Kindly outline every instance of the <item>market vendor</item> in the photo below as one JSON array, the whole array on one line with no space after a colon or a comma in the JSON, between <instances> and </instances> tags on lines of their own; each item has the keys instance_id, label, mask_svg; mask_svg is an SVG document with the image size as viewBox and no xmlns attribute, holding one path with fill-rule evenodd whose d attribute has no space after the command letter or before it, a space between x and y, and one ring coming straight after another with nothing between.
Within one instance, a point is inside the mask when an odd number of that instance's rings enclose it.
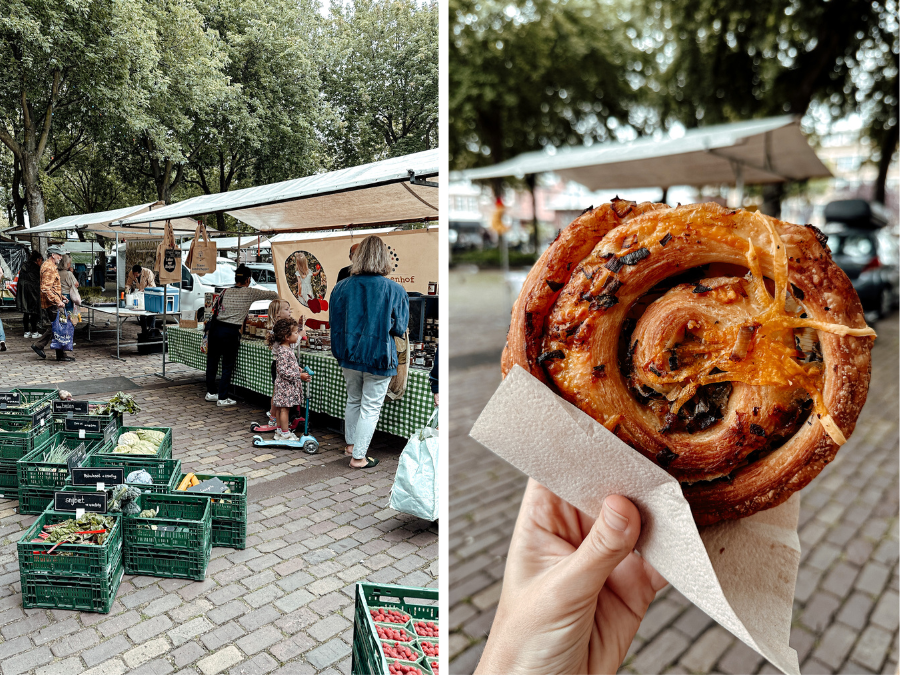
<instances>
[{"instance_id":1,"label":"market vendor","mask_svg":"<svg viewBox=\"0 0 900 675\"><path fill-rule=\"evenodd\" d=\"M155 287L155 276L154 271L136 264L131 269L126 280L125 286L132 294L135 290L143 292L147 287ZM156 327L156 315L137 316L137 320L144 333Z\"/></svg>"},{"instance_id":2,"label":"market vendor","mask_svg":"<svg viewBox=\"0 0 900 675\"><path fill-rule=\"evenodd\" d=\"M147 287L151 287L155 286L155 276L154 271L136 264L131 269L126 280L125 286L130 292L139 291L144 291Z\"/></svg>"},{"instance_id":3,"label":"market vendor","mask_svg":"<svg viewBox=\"0 0 900 675\"><path fill-rule=\"evenodd\" d=\"M215 402L221 407L235 405L236 401L227 397L230 383L240 345L241 328L252 304L259 300L272 300L278 297L277 292L256 288L249 288L251 277L250 269L242 263L235 272L235 286L222 291L220 298L218 315L207 322L208 342L206 373L207 391L205 400ZM220 359L222 363L222 376L216 387L216 377Z\"/></svg>"},{"instance_id":4,"label":"market vendor","mask_svg":"<svg viewBox=\"0 0 900 675\"><path fill-rule=\"evenodd\" d=\"M358 243L352 245L349 250L349 258L352 264L343 268L339 271L336 284L351 275L351 270L353 259L354 254L359 245Z\"/></svg>"}]
</instances>

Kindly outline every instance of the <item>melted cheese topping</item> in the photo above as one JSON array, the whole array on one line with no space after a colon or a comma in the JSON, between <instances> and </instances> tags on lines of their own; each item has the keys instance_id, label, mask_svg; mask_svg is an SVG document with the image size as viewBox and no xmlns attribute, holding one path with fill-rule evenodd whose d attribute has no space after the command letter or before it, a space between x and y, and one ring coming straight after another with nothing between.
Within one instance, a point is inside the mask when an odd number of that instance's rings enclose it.
<instances>
[{"instance_id":1,"label":"melted cheese topping","mask_svg":"<svg viewBox=\"0 0 900 675\"><path fill-rule=\"evenodd\" d=\"M796 302L788 303L788 260L785 246L770 219L753 213L754 220L763 224L771 239L770 252L774 262L774 295L767 291L757 252L752 240L748 241L747 260L751 275L748 293L755 314L746 325L707 324L689 326L701 340L697 342L679 345L679 354L697 355L691 364L675 372L659 376L644 374L653 385L679 385L666 396L670 401L675 400L671 411L676 413L696 392L699 386L726 381L739 382L757 386L802 387L813 399L815 411L826 432L839 446L847 441L827 410L822 394L824 386L824 363L799 363L794 341L794 328L810 328L845 336L876 336L870 327L859 329L800 317L801 309ZM738 361L731 358L741 330L746 326L756 327L743 356ZM726 284L710 291L710 295L723 304L734 302L739 297L733 285ZM656 357L662 361L666 353L664 348ZM714 368L723 372L712 374Z\"/></svg>"}]
</instances>

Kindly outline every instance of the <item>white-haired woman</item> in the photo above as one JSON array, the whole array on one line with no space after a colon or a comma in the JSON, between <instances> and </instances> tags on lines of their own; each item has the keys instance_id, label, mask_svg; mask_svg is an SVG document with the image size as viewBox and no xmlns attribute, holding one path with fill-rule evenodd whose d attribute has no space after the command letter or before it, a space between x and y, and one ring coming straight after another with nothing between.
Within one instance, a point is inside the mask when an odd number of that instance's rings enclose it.
<instances>
[{"instance_id":1,"label":"white-haired woman","mask_svg":"<svg viewBox=\"0 0 900 675\"><path fill-rule=\"evenodd\" d=\"M376 427L389 382L397 370L397 354L394 338L405 336L409 318L408 296L401 285L386 278L390 268L387 246L377 236L369 236L361 242L353 258L351 276L339 282L332 292L329 314L332 353L342 367L348 394L345 416L346 455L351 456L350 467L369 468L378 464L378 460L367 456L367 451Z\"/></svg>"}]
</instances>

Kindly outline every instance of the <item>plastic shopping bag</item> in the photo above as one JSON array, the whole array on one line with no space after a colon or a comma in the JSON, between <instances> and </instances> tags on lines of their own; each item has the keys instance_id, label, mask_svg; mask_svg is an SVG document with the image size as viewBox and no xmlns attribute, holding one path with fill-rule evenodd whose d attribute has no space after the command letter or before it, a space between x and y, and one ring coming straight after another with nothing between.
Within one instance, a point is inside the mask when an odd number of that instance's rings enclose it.
<instances>
[{"instance_id":1,"label":"plastic shopping bag","mask_svg":"<svg viewBox=\"0 0 900 675\"><path fill-rule=\"evenodd\" d=\"M418 431L410 438L401 455L391 492L389 505L392 509L430 521L437 521L439 512L439 494L438 473L439 445L438 430L431 425L436 422L439 409L436 408L427 425Z\"/></svg>"},{"instance_id":2,"label":"plastic shopping bag","mask_svg":"<svg viewBox=\"0 0 900 675\"><path fill-rule=\"evenodd\" d=\"M62 320L60 317L60 311L57 311L57 315L52 324L53 337L50 346L51 349L68 351L72 351L74 338L74 324L69 321L68 316L64 314Z\"/></svg>"}]
</instances>

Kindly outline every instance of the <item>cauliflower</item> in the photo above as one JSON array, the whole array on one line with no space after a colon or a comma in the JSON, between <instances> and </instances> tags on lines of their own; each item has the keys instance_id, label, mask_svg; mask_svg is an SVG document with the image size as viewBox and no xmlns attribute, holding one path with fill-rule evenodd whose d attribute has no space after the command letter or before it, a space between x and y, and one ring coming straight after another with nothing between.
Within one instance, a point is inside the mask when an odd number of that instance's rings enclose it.
<instances>
[{"instance_id":1,"label":"cauliflower","mask_svg":"<svg viewBox=\"0 0 900 675\"><path fill-rule=\"evenodd\" d=\"M141 440L139 436L133 432L125 432L119 437L117 445L120 446L129 446L135 444Z\"/></svg>"}]
</instances>

